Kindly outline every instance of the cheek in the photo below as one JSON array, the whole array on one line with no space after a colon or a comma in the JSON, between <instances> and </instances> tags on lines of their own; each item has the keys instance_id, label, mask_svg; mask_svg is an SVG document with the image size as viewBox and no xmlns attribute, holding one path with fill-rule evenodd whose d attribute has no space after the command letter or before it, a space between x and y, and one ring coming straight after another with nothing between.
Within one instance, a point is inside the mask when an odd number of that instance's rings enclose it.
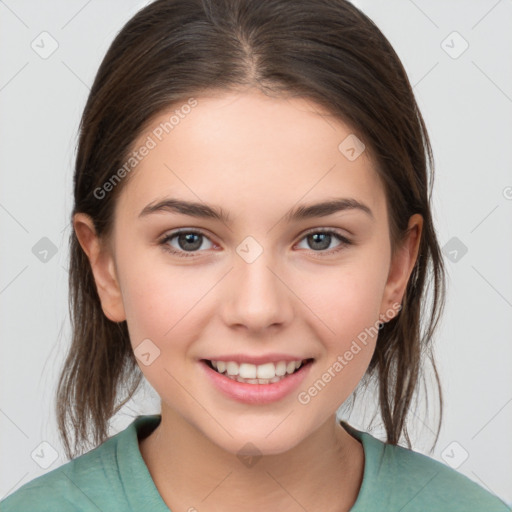
<instances>
[{"instance_id":1,"label":"cheek","mask_svg":"<svg viewBox=\"0 0 512 512\"><path fill-rule=\"evenodd\" d=\"M207 278L202 279L198 277L197 272L193 275L189 272L163 267L150 266L141 271L134 271L127 278L129 282L123 290L123 296L128 324L130 328L130 334L134 333L132 344L139 338L150 338L161 344L176 337L177 333L182 333L185 325L189 338L192 334L189 319L194 316L194 311L202 298L211 287Z\"/></svg>"},{"instance_id":2,"label":"cheek","mask_svg":"<svg viewBox=\"0 0 512 512\"><path fill-rule=\"evenodd\" d=\"M205 273L196 267L183 265L183 266L167 264L164 250L158 247L149 248L139 244L119 245L119 269L123 300L132 345L136 346L143 340L149 338L159 345L176 336L176 331L183 329L182 325L187 325L191 313L211 286L206 276L200 277Z\"/></svg>"},{"instance_id":3,"label":"cheek","mask_svg":"<svg viewBox=\"0 0 512 512\"><path fill-rule=\"evenodd\" d=\"M383 286L382 281L386 273L382 263L380 267L376 264L369 265L365 259L358 257L357 262L346 261L338 266L317 273L313 287L302 284L299 295L304 298L304 303L318 316L314 322L317 337L322 340L323 354L318 368L308 381L303 389L303 404L314 404L312 410L320 406L320 402L328 404L328 408L338 408L353 391L365 373L374 351L378 336L378 325ZM312 400L315 396L323 397L318 400Z\"/></svg>"},{"instance_id":4,"label":"cheek","mask_svg":"<svg viewBox=\"0 0 512 512\"><path fill-rule=\"evenodd\" d=\"M302 283L300 295L307 307L312 310L325 325L326 332L335 343L345 342L365 328L374 324L378 320L383 291L383 281L386 270L377 264L369 265L362 259L357 262L343 262L338 266L327 269L323 269L316 274L314 279Z\"/></svg>"},{"instance_id":5,"label":"cheek","mask_svg":"<svg viewBox=\"0 0 512 512\"><path fill-rule=\"evenodd\" d=\"M190 387L192 383L187 381L187 368L183 364L192 364L187 361L189 350L204 328L200 321L201 309L200 300L212 286L206 276L202 279L180 269L164 265L139 266L134 264L126 268L125 280L126 286L122 289L130 340L138 364L145 377L161 396L175 397L182 396L182 386ZM178 382L170 376L180 375Z\"/></svg>"}]
</instances>

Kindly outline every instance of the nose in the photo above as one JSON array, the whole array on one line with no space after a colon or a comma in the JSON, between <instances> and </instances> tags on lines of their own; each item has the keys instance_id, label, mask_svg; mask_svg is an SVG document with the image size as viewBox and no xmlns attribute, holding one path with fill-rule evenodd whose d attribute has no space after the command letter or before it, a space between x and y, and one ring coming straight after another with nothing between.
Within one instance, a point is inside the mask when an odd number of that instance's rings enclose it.
<instances>
[{"instance_id":1,"label":"nose","mask_svg":"<svg viewBox=\"0 0 512 512\"><path fill-rule=\"evenodd\" d=\"M264 250L254 261L249 262L236 255L234 266L226 281L221 300L222 313L224 321L230 327L244 328L255 333L265 331L270 328L282 327L290 322L293 312L292 302L294 294L286 280L286 274Z\"/></svg>"}]
</instances>

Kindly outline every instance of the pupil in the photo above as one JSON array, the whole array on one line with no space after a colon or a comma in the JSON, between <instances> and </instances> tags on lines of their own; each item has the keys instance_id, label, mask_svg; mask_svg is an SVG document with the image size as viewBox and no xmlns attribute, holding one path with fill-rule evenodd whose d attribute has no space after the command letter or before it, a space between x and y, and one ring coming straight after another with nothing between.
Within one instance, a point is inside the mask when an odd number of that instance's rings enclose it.
<instances>
[{"instance_id":1,"label":"pupil","mask_svg":"<svg viewBox=\"0 0 512 512\"><path fill-rule=\"evenodd\" d=\"M192 250L194 249L198 249L201 245L200 235L193 233L187 233L185 234L180 234L178 238L180 246L182 249L186 250L187 248ZM195 243L193 241L193 237L196 237L197 239ZM191 243L192 247L189 247ZM188 248L187 244L189 244Z\"/></svg>"},{"instance_id":2,"label":"pupil","mask_svg":"<svg viewBox=\"0 0 512 512\"><path fill-rule=\"evenodd\" d=\"M315 247L318 249L325 249L329 247L330 243L331 235L327 233L316 233L308 236L311 239L313 239L314 243L320 242L320 247ZM321 237L326 237L322 239ZM324 242L327 241L327 243Z\"/></svg>"}]
</instances>

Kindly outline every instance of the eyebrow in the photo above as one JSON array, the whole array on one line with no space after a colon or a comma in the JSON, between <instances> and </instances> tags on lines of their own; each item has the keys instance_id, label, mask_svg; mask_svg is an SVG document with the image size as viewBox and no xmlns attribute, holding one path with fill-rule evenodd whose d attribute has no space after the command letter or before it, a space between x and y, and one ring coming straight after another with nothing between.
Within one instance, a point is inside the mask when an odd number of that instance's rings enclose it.
<instances>
[{"instance_id":1,"label":"eyebrow","mask_svg":"<svg viewBox=\"0 0 512 512\"><path fill-rule=\"evenodd\" d=\"M211 218L220 221L229 225L232 221L231 217L220 207L211 206L204 203L193 202L171 198L167 198L158 202L149 204L139 213L139 218L155 213L164 212L178 213L198 218ZM362 211L375 220L374 216L370 208L363 203L353 198L338 198L310 205L301 205L291 210L285 214L284 218L289 222L297 221L312 218L328 216L341 211L354 210Z\"/></svg>"}]
</instances>

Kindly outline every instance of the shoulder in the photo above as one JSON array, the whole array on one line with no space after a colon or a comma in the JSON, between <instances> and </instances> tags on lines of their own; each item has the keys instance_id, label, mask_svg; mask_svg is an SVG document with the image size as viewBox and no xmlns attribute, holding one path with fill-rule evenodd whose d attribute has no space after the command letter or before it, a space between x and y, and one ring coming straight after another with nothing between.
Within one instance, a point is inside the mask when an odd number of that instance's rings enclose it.
<instances>
[{"instance_id":1,"label":"shoulder","mask_svg":"<svg viewBox=\"0 0 512 512\"><path fill-rule=\"evenodd\" d=\"M444 464L427 456L413 451L401 446L385 445L388 452L388 469L396 482L400 482L400 488L404 491L404 495L410 500L404 511L423 510L425 505L433 507L438 511L445 510L471 512L510 512L510 508L497 497L463 474Z\"/></svg>"},{"instance_id":2,"label":"shoulder","mask_svg":"<svg viewBox=\"0 0 512 512\"><path fill-rule=\"evenodd\" d=\"M432 458L401 446L388 444L375 438L368 433L358 431L349 426L363 444L366 458L363 482L361 489L362 505L368 506L377 498L382 505L381 510L398 510L405 512L435 511L440 512L511 512L511 508L497 497L463 474Z\"/></svg>"},{"instance_id":3,"label":"shoulder","mask_svg":"<svg viewBox=\"0 0 512 512\"><path fill-rule=\"evenodd\" d=\"M105 498L116 494L120 485L119 481L112 472L112 464L115 460L116 435L96 448L28 482L0 502L0 511L5 512L53 512L64 510L71 512L78 511L95 511L102 510L106 504ZM109 505L108 510L114 510Z\"/></svg>"}]
</instances>

